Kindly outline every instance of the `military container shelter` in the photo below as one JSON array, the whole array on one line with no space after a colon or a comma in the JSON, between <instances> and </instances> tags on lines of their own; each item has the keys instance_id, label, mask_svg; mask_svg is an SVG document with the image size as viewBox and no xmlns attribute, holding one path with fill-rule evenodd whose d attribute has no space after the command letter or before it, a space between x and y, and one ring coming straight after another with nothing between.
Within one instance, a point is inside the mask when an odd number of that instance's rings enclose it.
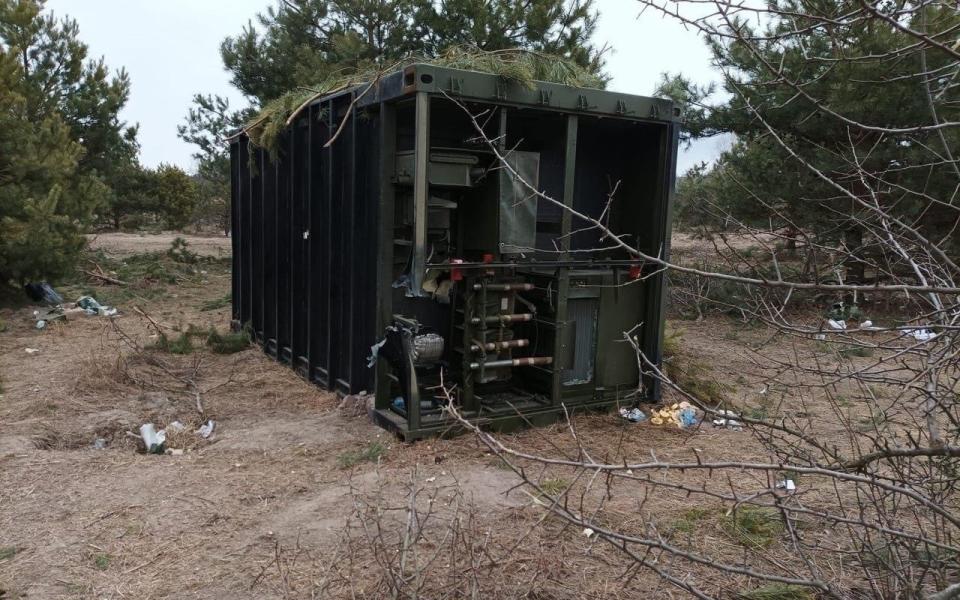
<instances>
[{"instance_id":1,"label":"military container shelter","mask_svg":"<svg viewBox=\"0 0 960 600\"><path fill-rule=\"evenodd\" d=\"M408 439L448 432L452 425L446 404L485 427L504 428L549 422L575 411L623 406L659 399L659 382L640 367L638 350L656 365L661 361L665 281L663 269L625 250L620 243L667 260L679 125L678 112L669 100L539 82L531 84L488 74L417 63L362 85L349 86L315 99L298 114L271 150L255 147L242 132L230 141L233 251L232 316L235 327L246 326L267 354L324 388L346 394L373 393L376 421ZM583 217L598 220L617 236L612 238Z\"/></svg>"}]
</instances>

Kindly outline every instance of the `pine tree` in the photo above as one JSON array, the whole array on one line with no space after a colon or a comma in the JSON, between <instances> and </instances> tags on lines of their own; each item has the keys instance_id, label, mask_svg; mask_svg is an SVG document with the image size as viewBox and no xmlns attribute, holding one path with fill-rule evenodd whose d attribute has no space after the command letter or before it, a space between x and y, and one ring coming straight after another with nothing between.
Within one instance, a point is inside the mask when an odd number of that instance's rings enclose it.
<instances>
[{"instance_id":1,"label":"pine tree","mask_svg":"<svg viewBox=\"0 0 960 600\"><path fill-rule=\"evenodd\" d=\"M198 199L198 192L197 185L189 175L177 166L161 164L151 176L152 183L148 188L155 202L156 212L163 217L167 228L172 229L181 229L190 222Z\"/></svg>"},{"instance_id":2,"label":"pine tree","mask_svg":"<svg viewBox=\"0 0 960 600\"><path fill-rule=\"evenodd\" d=\"M28 119L28 102L20 84L24 76L16 56L0 47L0 286L12 281L20 283L36 278L55 278L69 271L84 243L78 224L89 218L95 191L78 185L77 166L83 148L71 139L68 127L55 112L38 121Z\"/></svg>"},{"instance_id":3,"label":"pine tree","mask_svg":"<svg viewBox=\"0 0 960 600\"><path fill-rule=\"evenodd\" d=\"M79 40L77 22L43 13L43 0L0 0L0 284L38 278L54 279L70 272L83 246L82 228L107 211L116 173L136 158L136 128L129 127L117 117L129 94L129 80L123 71L111 76L102 59L89 61L87 46Z\"/></svg>"},{"instance_id":4,"label":"pine tree","mask_svg":"<svg viewBox=\"0 0 960 600\"><path fill-rule=\"evenodd\" d=\"M256 109L300 86L310 86L329 77L375 66L383 67L400 58L410 56L432 57L452 46L468 46L486 50L521 48L561 55L597 74L601 73L603 50L590 42L598 19L591 0L442 0L282 0L257 17L258 26L249 23L239 35L223 40L220 53L233 85L252 102L254 110L230 111L226 98L197 94L184 124L177 129L180 137L198 148L194 155L207 189L228 195L229 159L223 138L250 119Z\"/></svg>"},{"instance_id":5,"label":"pine tree","mask_svg":"<svg viewBox=\"0 0 960 600\"><path fill-rule=\"evenodd\" d=\"M237 36L222 41L221 52L225 67L231 72L233 85L259 106L300 85L311 85L334 73L374 65L385 65L404 56L434 56L451 46L463 45L488 50L523 48L562 55L596 72L602 68L602 51L591 43L597 17L590 0L453 0L438 2L430 0L286 0L258 15L259 28L250 24Z\"/></svg>"},{"instance_id":6,"label":"pine tree","mask_svg":"<svg viewBox=\"0 0 960 600\"><path fill-rule=\"evenodd\" d=\"M231 111L228 99L218 96L196 94L193 99L195 106L191 107L183 125L178 126L178 136L196 147L192 156L197 162L197 172L199 195L197 210L198 216L203 220L217 219L225 232L229 233L229 193L230 161L225 146L224 140L247 121L251 115L248 111Z\"/></svg>"},{"instance_id":7,"label":"pine tree","mask_svg":"<svg viewBox=\"0 0 960 600\"><path fill-rule=\"evenodd\" d=\"M726 132L735 134L736 142L706 178L712 209L723 209L742 222L759 227L795 226L817 241L870 249L860 230L864 210L790 155L769 133L773 129L794 152L855 196L869 193L859 175L870 173L869 186L881 192L875 198L886 210L916 224L937 240L955 228L954 213L928 198L952 198L960 180L955 164L948 160L931 161L931 153L955 156L960 149L960 127L911 131L919 124L932 122L931 103L935 103L941 121L957 121L960 116L960 89L947 78L930 77L929 73L949 73L953 58L937 49L906 53L898 49L916 47L916 39L881 18L842 19L861 5L853 1L807 3L797 0L777 0L770 5L778 11L760 32L741 22L733 24L744 37L760 39L749 44L714 41L714 62L731 75L723 84L730 100L705 110L702 102L709 90L692 86L681 77L666 78L659 91L689 105L688 130L694 137ZM908 26L917 31L954 31L960 24L960 13L950 6L933 4L910 12Z\"/></svg>"}]
</instances>

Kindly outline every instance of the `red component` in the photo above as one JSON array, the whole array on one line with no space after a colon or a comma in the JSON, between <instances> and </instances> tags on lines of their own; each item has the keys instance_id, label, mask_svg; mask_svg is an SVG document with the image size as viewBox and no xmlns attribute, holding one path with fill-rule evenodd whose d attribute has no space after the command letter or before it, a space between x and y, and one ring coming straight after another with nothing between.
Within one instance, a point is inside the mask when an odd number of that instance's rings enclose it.
<instances>
[{"instance_id":1,"label":"red component","mask_svg":"<svg viewBox=\"0 0 960 600\"><path fill-rule=\"evenodd\" d=\"M451 279L453 281L459 281L463 280L463 274L461 269L456 267L452 267L450 271ZM460 259L450 259L451 264L462 264L464 260Z\"/></svg>"},{"instance_id":2,"label":"red component","mask_svg":"<svg viewBox=\"0 0 960 600\"><path fill-rule=\"evenodd\" d=\"M483 256L482 262L486 264L492 263L494 260L494 254L490 253L484 253Z\"/></svg>"},{"instance_id":3,"label":"red component","mask_svg":"<svg viewBox=\"0 0 960 600\"><path fill-rule=\"evenodd\" d=\"M631 265L629 269L629 278L635 280L640 278L642 273L642 269L641 265Z\"/></svg>"}]
</instances>

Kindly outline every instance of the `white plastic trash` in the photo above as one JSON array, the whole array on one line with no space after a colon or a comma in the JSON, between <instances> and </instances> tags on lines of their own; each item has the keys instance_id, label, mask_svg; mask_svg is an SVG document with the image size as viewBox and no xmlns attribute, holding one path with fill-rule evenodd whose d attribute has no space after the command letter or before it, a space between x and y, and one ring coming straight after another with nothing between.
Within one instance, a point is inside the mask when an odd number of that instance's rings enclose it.
<instances>
[{"instance_id":1,"label":"white plastic trash","mask_svg":"<svg viewBox=\"0 0 960 600\"><path fill-rule=\"evenodd\" d=\"M927 329L916 329L908 332L913 337L918 341L923 342L929 341L935 338L938 334L934 332Z\"/></svg>"},{"instance_id":2,"label":"white plastic trash","mask_svg":"<svg viewBox=\"0 0 960 600\"><path fill-rule=\"evenodd\" d=\"M140 426L140 434L148 453L158 454L163 453L166 438L166 434L164 430L156 430L155 426L151 423L147 423Z\"/></svg>"},{"instance_id":3,"label":"white plastic trash","mask_svg":"<svg viewBox=\"0 0 960 600\"><path fill-rule=\"evenodd\" d=\"M845 320L839 320L829 319L828 324L832 329L837 330L847 330L847 325Z\"/></svg>"},{"instance_id":4,"label":"white plastic trash","mask_svg":"<svg viewBox=\"0 0 960 600\"><path fill-rule=\"evenodd\" d=\"M717 418L712 419L712 424L716 427L720 427L737 430L742 430L742 423L736 419L740 418L738 414L735 411L722 409L715 412Z\"/></svg>"},{"instance_id":5,"label":"white plastic trash","mask_svg":"<svg viewBox=\"0 0 960 600\"><path fill-rule=\"evenodd\" d=\"M634 408L629 410L625 408L621 408L619 412L621 417L632 422L640 422L646 420L646 415L638 408Z\"/></svg>"},{"instance_id":6,"label":"white plastic trash","mask_svg":"<svg viewBox=\"0 0 960 600\"><path fill-rule=\"evenodd\" d=\"M209 438L213 434L215 427L215 420L209 420L203 425L195 432L205 439Z\"/></svg>"}]
</instances>

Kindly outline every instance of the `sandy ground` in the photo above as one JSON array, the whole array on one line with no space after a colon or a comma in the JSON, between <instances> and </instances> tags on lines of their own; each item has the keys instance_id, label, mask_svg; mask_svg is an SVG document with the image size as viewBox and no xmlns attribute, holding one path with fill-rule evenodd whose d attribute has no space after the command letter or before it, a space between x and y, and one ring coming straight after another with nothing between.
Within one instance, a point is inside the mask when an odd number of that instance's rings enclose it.
<instances>
[{"instance_id":1,"label":"sandy ground","mask_svg":"<svg viewBox=\"0 0 960 600\"><path fill-rule=\"evenodd\" d=\"M201 350L186 356L163 355L178 375L197 373L205 415L218 423L210 441L192 434L201 421L193 395L180 383L162 375L122 342L118 329L107 318L79 317L43 332L33 329L30 308L0 313L7 327L0 337L0 591L2 598L294 598L363 596L363 566L348 595L342 583L333 591L330 565L344 565L343 536L363 497L385 493L384 507L404 505L403 486L412 478L428 492L440 494L459 488L476 517L476 530L510 544L536 544L545 560L557 560L538 570L552 574L526 583L551 598L668 596L671 592L648 573L623 582L621 567L586 560L594 550L580 532L553 526L527 531L545 518L543 508L515 487L517 480L470 436L405 445L361 417L338 409L338 399L302 380L255 349L224 356ZM616 414L583 417L577 425L596 442L598 457L690 457L694 447L707 454L736 447L744 458L758 452L747 434L706 428L693 435L646 424L627 429ZM721 319L684 325L691 351L716 366L716 377L736 384L735 397L752 398L760 386L750 378L755 367L737 349L763 338ZM202 284L170 288L168 297L143 307L159 324L227 327L229 308L203 312L198 307L229 290L229 273L212 271ZM129 433L148 420L163 426L179 419L188 428L170 444L188 450L179 456L141 454ZM111 254L165 249L174 236L98 235L93 245ZM567 428L558 426L506 436L509 443L542 448L569 440ZM142 345L156 340L150 324L127 306L114 324ZM386 447L380 461L344 466L342 456L370 447L373 442ZM191 248L213 255L230 250L228 238L190 238ZM628 495L611 503L611 510L627 522L636 517L638 498ZM503 566L505 583L523 580L528 564L518 559ZM677 497L649 498L646 510L677 511ZM723 544L715 525L698 534ZM93 449L97 437L106 440L106 449Z\"/></svg>"},{"instance_id":2,"label":"sandy ground","mask_svg":"<svg viewBox=\"0 0 960 600\"><path fill-rule=\"evenodd\" d=\"M109 233L89 234L87 236L90 247L95 250L102 250L111 254L119 256L140 253L163 251L169 248L173 240L178 237L188 240L191 250L202 256L212 256L216 257L229 256L231 252L231 238L221 235L192 235L173 232L166 232L157 234L110 232Z\"/></svg>"}]
</instances>

